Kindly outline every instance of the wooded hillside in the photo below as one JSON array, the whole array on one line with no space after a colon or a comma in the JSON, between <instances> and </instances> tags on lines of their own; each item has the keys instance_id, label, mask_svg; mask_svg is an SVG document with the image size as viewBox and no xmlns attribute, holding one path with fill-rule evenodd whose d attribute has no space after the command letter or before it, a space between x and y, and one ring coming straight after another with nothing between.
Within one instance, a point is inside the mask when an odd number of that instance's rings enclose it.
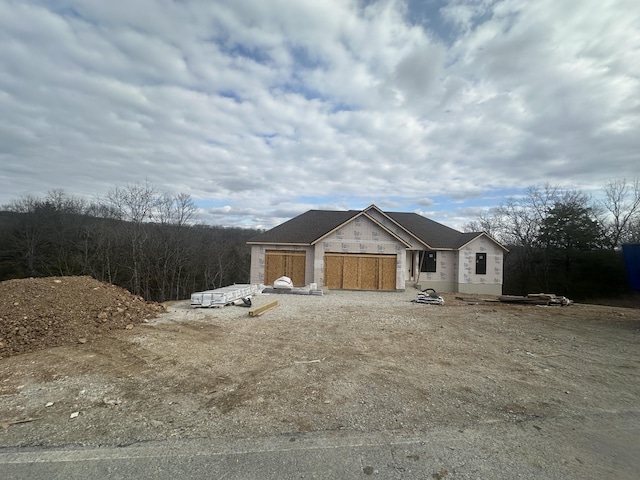
<instances>
[{"instance_id":1,"label":"wooded hillside","mask_svg":"<svg viewBox=\"0 0 640 480\"><path fill-rule=\"evenodd\" d=\"M0 212L0 280L29 277L85 275L120 286L146 299L160 302L188 298L193 291L209 289L234 283L247 283L249 276L250 250L245 241L257 234L257 230L202 225L190 223L196 207L186 195L173 196L159 195L149 185L136 185L112 191L109 198L99 203L88 204L60 192L53 192L43 199L27 197L13 203Z\"/></svg>"}]
</instances>

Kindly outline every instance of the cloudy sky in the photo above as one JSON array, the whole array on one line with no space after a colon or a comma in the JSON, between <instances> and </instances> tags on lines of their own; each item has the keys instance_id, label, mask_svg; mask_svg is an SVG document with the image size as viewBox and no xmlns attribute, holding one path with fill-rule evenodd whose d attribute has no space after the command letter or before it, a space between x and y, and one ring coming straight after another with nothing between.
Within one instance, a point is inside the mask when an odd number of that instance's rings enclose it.
<instances>
[{"instance_id":1,"label":"cloudy sky","mask_svg":"<svg viewBox=\"0 0 640 480\"><path fill-rule=\"evenodd\" d=\"M103 196L112 188L147 182L164 192L189 194L200 208L199 219L207 223L268 228L308 209L360 209L373 203L390 211L414 211L457 228L475 217L479 209L496 205L532 185L545 183L596 192L610 180L640 177L640 2L636 0L196 0L0 0L0 206L27 194L40 197L55 188L79 197Z\"/></svg>"}]
</instances>

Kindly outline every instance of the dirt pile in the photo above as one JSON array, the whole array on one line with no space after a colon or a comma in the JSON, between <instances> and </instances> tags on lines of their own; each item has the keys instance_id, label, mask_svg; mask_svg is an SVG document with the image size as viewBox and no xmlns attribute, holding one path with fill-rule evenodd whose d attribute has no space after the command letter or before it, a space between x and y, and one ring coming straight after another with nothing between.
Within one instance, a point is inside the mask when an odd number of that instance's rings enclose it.
<instances>
[{"instance_id":1,"label":"dirt pile","mask_svg":"<svg viewBox=\"0 0 640 480\"><path fill-rule=\"evenodd\" d=\"M160 304L148 302L119 287L98 281L88 276L79 277L57 277L21 279L0 282L0 358L49 347L88 342L97 334L112 330L129 328L165 312L165 308Z\"/></svg>"}]
</instances>

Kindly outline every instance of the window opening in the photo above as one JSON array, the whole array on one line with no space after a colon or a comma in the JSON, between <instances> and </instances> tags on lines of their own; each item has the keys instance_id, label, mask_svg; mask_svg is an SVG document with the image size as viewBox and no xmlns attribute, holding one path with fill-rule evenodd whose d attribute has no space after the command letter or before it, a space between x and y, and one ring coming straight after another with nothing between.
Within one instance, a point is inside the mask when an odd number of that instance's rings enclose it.
<instances>
[{"instance_id":1,"label":"window opening","mask_svg":"<svg viewBox=\"0 0 640 480\"><path fill-rule=\"evenodd\" d=\"M419 270L422 272L427 272L431 273L436 272L436 251L428 251L422 253L421 269Z\"/></svg>"},{"instance_id":2,"label":"window opening","mask_svg":"<svg viewBox=\"0 0 640 480\"><path fill-rule=\"evenodd\" d=\"M486 273L486 254L484 253L476 253L476 274L481 275L487 274Z\"/></svg>"}]
</instances>

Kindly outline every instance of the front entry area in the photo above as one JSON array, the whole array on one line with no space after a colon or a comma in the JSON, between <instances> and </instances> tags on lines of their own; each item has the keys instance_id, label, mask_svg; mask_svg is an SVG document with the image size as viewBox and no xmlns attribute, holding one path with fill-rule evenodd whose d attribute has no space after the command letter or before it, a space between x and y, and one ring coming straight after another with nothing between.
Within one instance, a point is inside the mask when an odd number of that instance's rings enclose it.
<instances>
[{"instance_id":1,"label":"front entry area","mask_svg":"<svg viewBox=\"0 0 640 480\"><path fill-rule=\"evenodd\" d=\"M396 255L364 255L329 253L324 255L324 286L330 289L361 290L396 290L396 265L397 259Z\"/></svg>"}]
</instances>

